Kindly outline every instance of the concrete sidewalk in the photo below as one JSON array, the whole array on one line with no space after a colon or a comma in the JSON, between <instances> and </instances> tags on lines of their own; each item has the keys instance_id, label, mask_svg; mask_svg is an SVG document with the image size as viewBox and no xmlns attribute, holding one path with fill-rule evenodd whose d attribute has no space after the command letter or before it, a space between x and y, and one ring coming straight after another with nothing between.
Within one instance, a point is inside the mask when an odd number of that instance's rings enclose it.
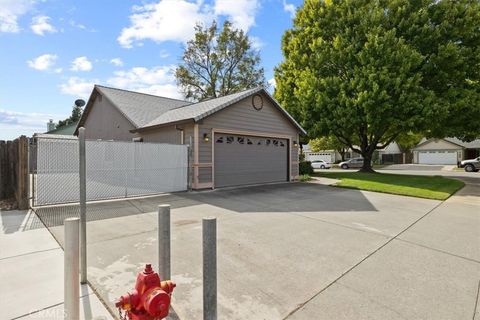
<instances>
[{"instance_id":1,"label":"concrete sidewalk","mask_svg":"<svg viewBox=\"0 0 480 320\"><path fill-rule=\"evenodd\" d=\"M32 211L0 211L0 311L1 319L64 319L63 296L63 270L64 265L62 249L37 217ZM88 285L82 285L80 289L80 319L87 319L105 320L113 318Z\"/></svg>"},{"instance_id":2,"label":"concrete sidewalk","mask_svg":"<svg viewBox=\"0 0 480 320\"><path fill-rule=\"evenodd\" d=\"M473 319L480 272L478 233L480 226L478 203L479 190L473 185L446 202L331 187L316 183L294 183L167 195L153 198L88 204L89 280L111 309L113 300L133 286L136 273L149 261L156 267L157 205L163 203L172 204L172 278L177 284L173 297L173 306L180 319L202 319L201 220L203 216L216 216L218 220L218 265L219 319L392 319ZM59 208L46 208L36 211L59 241L63 242L63 218L77 214L77 206L66 206Z\"/></svg>"}]
</instances>

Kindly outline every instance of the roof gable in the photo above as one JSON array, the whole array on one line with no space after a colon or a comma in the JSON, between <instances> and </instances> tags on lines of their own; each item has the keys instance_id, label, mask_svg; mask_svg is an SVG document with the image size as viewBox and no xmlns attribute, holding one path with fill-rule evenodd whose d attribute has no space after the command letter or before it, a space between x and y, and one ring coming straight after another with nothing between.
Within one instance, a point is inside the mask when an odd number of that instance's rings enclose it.
<instances>
[{"instance_id":1,"label":"roof gable","mask_svg":"<svg viewBox=\"0 0 480 320\"><path fill-rule=\"evenodd\" d=\"M186 120L192 120L197 122L231 105L257 93L261 92L265 94L276 108L280 110L283 115L302 133L306 134L305 130L291 117L265 89L261 87L258 87L237 93L221 97L200 102L177 108L168 111L146 124L143 128L153 127Z\"/></svg>"},{"instance_id":2,"label":"roof gable","mask_svg":"<svg viewBox=\"0 0 480 320\"><path fill-rule=\"evenodd\" d=\"M96 85L95 88L113 104L136 128L142 127L155 118L172 109L191 104L191 102L151 95L142 93L107 87Z\"/></svg>"},{"instance_id":3,"label":"roof gable","mask_svg":"<svg viewBox=\"0 0 480 320\"><path fill-rule=\"evenodd\" d=\"M93 106L96 96L99 94L109 100L114 107L132 124L135 129L144 129L187 120L199 121L243 99L260 92L264 93L272 103L302 134L306 134L305 130L293 119L263 87L258 87L229 95L196 103L180 100L156 96L142 93L95 85L84 112L76 129L84 124L87 116Z\"/></svg>"}]
</instances>

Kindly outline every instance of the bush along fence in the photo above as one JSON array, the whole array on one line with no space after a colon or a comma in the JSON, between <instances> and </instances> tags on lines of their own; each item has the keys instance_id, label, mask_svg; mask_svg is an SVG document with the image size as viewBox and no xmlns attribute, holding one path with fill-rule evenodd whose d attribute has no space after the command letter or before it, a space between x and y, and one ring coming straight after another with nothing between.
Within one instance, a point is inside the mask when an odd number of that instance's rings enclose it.
<instances>
[{"instance_id":1,"label":"bush along fence","mask_svg":"<svg viewBox=\"0 0 480 320\"><path fill-rule=\"evenodd\" d=\"M28 194L29 185L28 160L28 154L29 138L22 136L12 141L0 141L0 200L15 198L19 209L28 209L29 205Z\"/></svg>"}]
</instances>

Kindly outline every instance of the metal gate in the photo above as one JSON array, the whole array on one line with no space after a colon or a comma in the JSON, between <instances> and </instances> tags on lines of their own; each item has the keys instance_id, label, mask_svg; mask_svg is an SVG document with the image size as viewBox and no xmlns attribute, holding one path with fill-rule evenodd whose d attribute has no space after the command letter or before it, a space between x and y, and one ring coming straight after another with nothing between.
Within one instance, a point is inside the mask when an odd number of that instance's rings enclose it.
<instances>
[{"instance_id":1,"label":"metal gate","mask_svg":"<svg viewBox=\"0 0 480 320\"><path fill-rule=\"evenodd\" d=\"M86 150L86 179L87 201L117 198L187 190L188 186L188 146L184 145L94 140L87 140L85 144ZM33 206L75 202L79 202L79 143L77 137L61 136L47 137L43 135L36 138L36 169L33 173Z\"/></svg>"}]
</instances>

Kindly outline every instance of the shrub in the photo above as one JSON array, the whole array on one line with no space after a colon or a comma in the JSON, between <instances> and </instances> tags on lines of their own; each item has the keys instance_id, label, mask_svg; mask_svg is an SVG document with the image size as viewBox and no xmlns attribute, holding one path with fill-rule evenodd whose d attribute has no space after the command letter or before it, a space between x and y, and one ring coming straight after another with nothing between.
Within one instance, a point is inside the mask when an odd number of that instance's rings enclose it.
<instances>
[{"instance_id":1,"label":"shrub","mask_svg":"<svg viewBox=\"0 0 480 320\"><path fill-rule=\"evenodd\" d=\"M314 173L314 171L311 165L311 162L309 161L303 161L299 163L299 171L300 175L308 174L309 175Z\"/></svg>"},{"instance_id":2,"label":"shrub","mask_svg":"<svg viewBox=\"0 0 480 320\"><path fill-rule=\"evenodd\" d=\"M299 180L302 182L310 181L312 179L310 175L306 174L301 175L299 176Z\"/></svg>"}]
</instances>

